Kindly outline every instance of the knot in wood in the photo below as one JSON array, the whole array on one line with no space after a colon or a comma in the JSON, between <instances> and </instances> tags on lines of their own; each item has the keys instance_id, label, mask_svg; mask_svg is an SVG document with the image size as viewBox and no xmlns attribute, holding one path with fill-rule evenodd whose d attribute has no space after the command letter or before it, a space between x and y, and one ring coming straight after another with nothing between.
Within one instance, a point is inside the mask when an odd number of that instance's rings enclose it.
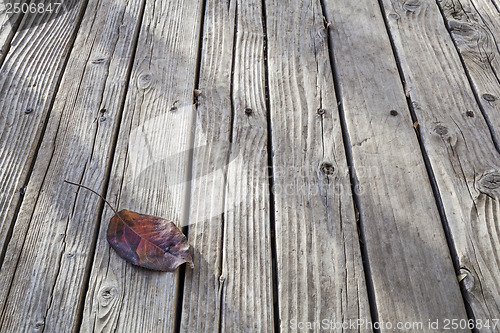
<instances>
[{"instance_id":1,"label":"knot in wood","mask_svg":"<svg viewBox=\"0 0 500 333\"><path fill-rule=\"evenodd\" d=\"M466 116L471 117L471 118L474 117L474 112L470 110L466 112Z\"/></svg>"},{"instance_id":2,"label":"knot in wood","mask_svg":"<svg viewBox=\"0 0 500 333\"><path fill-rule=\"evenodd\" d=\"M390 113L391 116L397 116L398 114L399 113L395 110L391 110Z\"/></svg>"},{"instance_id":3,"label":"knot in wood","mask_svg":"<svg viewBox=\"0 0 500 333\"><path fill-rule=\"evenodd\" d=\"M482 193L486 194L493 197L498 197L500 193L500 173L498 172L492 172L482 176L477 183L478 190Z\"/></svg>"},{"instance_id":4,"label":"knot in wood","mask_svg":"<svg viewBox=\"0 0 500 333\"><path fill-rule=\"evenodd\" d=\"M482 97L482 98L489 102L492 102L496 100L496 97L490 94L486 93L487 94L483 94Z\"/></svg>"},{"instance_id":5,"label":"knot in wood","mask_svg":"<svg viewBox=\"0 0 500 333\"><path fill-rule=\"evenodd\" d=\"M446 127L441 125L437 125L434 130L435 130L436 133L440 135L446 135L448 133L448 129Z\"/></svg>"},{"instance_id":6,"label":"knot in wood","mask_svg":"<svg viewBox=\"0 0 500 333\"><path fill-rule=\"evenodd\" d=\"M450 20L449 22L450 30L455 35L466 37L467 36L472 36L477 30L471 25L467 23L454 20Z\"/></svg>"},{"instance_id":7,"label":"knot in wood","mask_svg":"<svg viewBox=\"0 0 500 333\"><path fill-rule=\"evenodd\" d=\"M401 19L400 18L400 15L396 13L392 13L388 15L390 19L397 20Z\"/></svg>"},{"instance_id":8,"label":"knot in wood","mask_svg":"<svg viewBox=\"0 0 500 333\"><path fill-rule=\"evenodd\" d=\"M331 175L333 174L335 170L333 165L331 163L327 162L323 162L320 168L323 173L327 175Z\"/></svg>"},{"instance_id":9,"label":"knot in wood","mask_svg":"<svg viewBox=\"0 0 500 333\"><path fill-rule=\"evenodd\" d=\"M403 6L402 6L405 11L410 12L415 12L421 6L421 2L418 0L408 0L404 2Z\"/></svg>"},{"instance_id":10,"label":"knot in wood","mask_svg":"<svg viewBox=\"0 0 500 333\"><path fill-rule=\"evenodd\" d=\"M251 108L247 107L244 111L247 116L250 116L253 112L253 110Z\"/></svg>"},{"instance_id":11,"label":"knot in wood","mask_svg":"<svg viewBox=\"0 0 500 333\"><path fill-rule=\"evenodd\" d=\"M104 307L108 306L111 303L115 297L117 293L116 288L108 286L107 286L100 288L98 296L99 304L100 305Z\"/></svg>"},{"instance_id":12,"label":"knot in wood","mask_svg":"<svg viewBox=\"0 0 500 333\"><path fill-rule=\"evenodd\" d=\"M34 111L33 108L28 108L25 110L25 114L29 114L33 112Z\"/></svg>"},{"instance_id":13,"label":"knot in wood","mask_svg":"<svg viewBox=\"0 0 500 333\"><path fill-rule=\"evenodd\" d=\"M104 58L97 58L91 61L93 62L90 63L95 64L101 64L106 62L106 59Z\"/></svg>"},{"instance_id":14,"label":"knot in wood","mask_svg":"<svg viewBox=\"0 0 500 333\"><path fill-rule=\"evenodd\" d=\"M42 320L40 321L39 321L34 324L34 328L37 330L42 330L44 328L45 324L43 320Z\"/></svg>"},{"instance_id":15,"label":"knot in wood","mask_svg":"<svg viewBox=\"0 0 500 333\"><path fill-rule=\"evenodd\" d=\"M139 89L146 89L150 87L152 83L153 79L153 74L148 72L146 72L139 75L137 83Z\"/></svg>"}]
</instances>

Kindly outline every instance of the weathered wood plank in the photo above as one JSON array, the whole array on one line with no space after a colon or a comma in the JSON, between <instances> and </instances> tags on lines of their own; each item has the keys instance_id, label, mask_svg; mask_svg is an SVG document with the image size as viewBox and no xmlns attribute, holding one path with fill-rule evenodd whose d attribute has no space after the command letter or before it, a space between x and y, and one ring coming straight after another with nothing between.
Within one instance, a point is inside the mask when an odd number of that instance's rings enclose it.
<instances>
[{"instance_id":1,"label":"weathered wood plank","mask_svg":"<svg viewBox=\"0 0 500 333\"><path fill-rule=\"evenodd\" d=\"M330 31L341 92L341 101L348 132L355 175L359 185L359 210L365 236L378 319L385 322L421 322L428 332L428 320L442 320L452 318L467 319L465 310L431 187L415 133L386 29L377 1L365 1L351 2L327 0L327 18L332 27ZM421 63L414 63L412 67L425 68L428 78L421 78L429 88L433 87L436 80ZM414 57L410 52L405 52L401 57ZM381 331L393 331L384 326ZM432 95L433 91L429 90L427 94Z\"/></svg>"},{"instance_id":2,"label":"weathered wood plank","mask_svg":"<svg viewBox=\"0 0 500 333\"><path fill-rule=\"evenodd\" d=\"M31 25L31 22L23 21L11 44L10 52L6 57L0 70L0 209L0 253L5 250L7 236L12 224L16 209L19 205L20 199L19 188L26 186L28 173L32 164L35 152L41 138L43 128L46 123L49 110L60 75L81 16L85 7L86 1L81 1L69 11L60 16L57 20L52 20L41 26ZM39 20L47 20L52 14L47 12L39 16ZM7 35L1 35L7 43L10 39L10 33L7 29Z\"/></svg>"},{"instance_id":3,"label":"weathered wood plank","mask_svg":"<svg viewBox=\"0 0 500 333\"><path fill-rule=\"evenodd\" d=\"M266 11L267 15L269 81L272 133L278 281L279 311L282 331L296 331L299 324L315 323L314 331L320 331L322 327L317 324L323 320L331 320L341 324L360 319L370 321L370 315L349 178L329 57L327 38L320 1L305 2L299 1L267 1ZM370 331L361 327L358 331ZM341 332L341 328L337 327L334 331Z\"/></svg>"},{"instance_id":4,"label":"weathered wood plank","mask_svg":"<svg viewBox=\"0 0 500 333\"><path fill-rule=\"evenodd\" d=\"M186 2L164 0L146 3L143 21L117 145L110 186L107 197L119 207L170 219L180 225L185 218L184 214L187 192L188 161L193 117L193 98L200 17L200 1ZM176 313L178 280L178 272L170 273L148 271L128 264L109 248L105 235L112 212L107 209L103 216L83 317L82 332L94 331L105 332L115 331L128 332L150 331L173 331Z\"/></svg>"},{"instance_id":5,"label":"weathered wood plank","mask_svg":"<svg viewBox=\"0 0 500 333\"><path fill-rule=\"evenodd\" d=\"M460 52L467 71L485 114L487 120L491 125L494 132L493 134L499 146L500 120L498 114L500 106L499 102L500 94L500 52L499 48L500 32L499 9L493 1L443 0L438 2L445 17L448 28Z\"/></svg>"},{"instance_id":6,"label":"weathered wood plank","mask_svg":"<svg viewBox=\"0 0 500 333\"><path fill-rule=\"evenodd\" d=\"M195 270L187 269L186 276L181 327L183 331L224 331L273 331L273 317L269 207L269 187L267 171L267 126L265 96L264 53L264 39L262 23L262 13L260 1L248 1L232 2L208 1L206 10L205 31L199 87L202 92L198 112L196 145L205 149L195 148L192 195L192 202L189 237L195 252ZM230 71L234 65L233 80ZM232 116L234 125L230 131Z\"/></svg>"},{"instance_id":7,"label":"weathered wood plank","mask_svg":"<svg viewBox=\"0 0 500 333\"><path fill-rule=\"evenodd\" d=\"M231 134L231 81L236 1L207 1L205 12L199 82L198 86L201 93L198 97L196 124L193 157L193 179L191 183L191 204L189 208L189 241L193 250L194 269L186 268L183 297L182 315L180 328L182 332L219 332L221 309L221 296L223 291L220 284L223 231L224 195Z\"/></svg>"},{"instance_id":8,"label":"weathered wood plank","mask_svg":"<svg viewBox=\"0 0 500 333\"><path fill-rule=\"evenodd\" d=\"M15 33L17 27L20 22L20 14L7 14L7 9L4 2L0 2L0 67L2 62L6 55L6 51Z\"/></svg>"},{"instance_id":9,"label":"weathered wood plank","mask_svg":"<svg viewBox=\"0 0 500 333\"><path fill-rule=\"evenodd\" d=\"M66 332L76 328L85 283L88 276L94 236L98 227L100 199L88 191L82 191L63 183L64 179L78 181L103 192L111 158L113 139L116 131L128 76L130 59L138 26L142 1L131 1L124 5L121 1L98 1L91 0L89 4L59 89L35 165L26 192L0 274L2 315L0 330L6 332L43 330L53 332Z\"/></svg>"},{"instance_id":10,"label":"weathered wood plank","mask_svg":"<svg viewBox=\"0 0 500 333\"><path fill-rule=\"evenodd\" d=\"M477 319L500 319L500 284L498 278L500 272L499 203L500 156L493 143L488 126L480 111L454 45L447 31L437 4L433 1L416 1L409 2L384 0L391 31L400 60L413 108L418 119L423 143L434 172L461 270L468 275L464 280L467 299ZM475 116L470 118L467 111L472 111Z\"/></svg>"},{"instance_id":11,"label":"weathered wood plank","mask_svg":"<svg viewBox=\"0 0 500 333\"><path fill-rule=\"evenodd\" d=\"M493 1L456 1L446 0L438 3L442 10L449 30L460 52L469 77L472 82L485 116L485 120L489 123L492 136L496 141L498 150L500 128L499 105L500 89L498 73L500 72L500 54L498 42L500 38L500 22L498 21L499 9ZM478 283L472 279L464 280L466 288L473 290L468 297L477 318L481 319L489 310L483 311L484 307L497 307L497 312L500 301L498 297L498 284L494 289L486 282L487 295L477 297L477 293L483 293L473 285ZM494 209L498 205L489 203L489 207L478 198L478 202L485 205L482 212L489 228L488 232L480 241L484 243L488 239L498 248L498 231L492 230L490 224L494 226L499 224L491 221L495 220ZM468 110L467 117L478 117L472 110ZM494 298L485 303L482 298L487 298L489 293ZM493 268L490 263L486 263L491 272ZM495 273L486 273L496 277ZM490 302L495 302L494 306L489 305ZM467 249L460 249L460 254ZM495 267L499 267L498 262ZM495 281L499 280L492 277Z\"/></svg>"},{"instance_id":12,"label":"weathered wood plank","mask_svg":"<svg viewBox=\"0 0 500 333\"><path fill-rule=\"evenodd\" d=\"M233 86L233 117L232 144L228 169L224 216L224 238L221 282L222 286L222 310L221 327L223 332L274 332L273 296L272 291L273 285L271 247L270 198L269 191L267 142L268 138L265 89L264 37L261 0L243 0L236 3L236 41L234 59Z\"/></svg>"}]
</instances>

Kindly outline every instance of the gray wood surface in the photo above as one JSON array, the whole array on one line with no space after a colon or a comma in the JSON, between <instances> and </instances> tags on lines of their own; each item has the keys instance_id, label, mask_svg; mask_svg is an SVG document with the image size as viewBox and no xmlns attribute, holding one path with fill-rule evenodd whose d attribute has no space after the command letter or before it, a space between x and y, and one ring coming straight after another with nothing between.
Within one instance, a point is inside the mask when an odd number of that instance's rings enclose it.
<instances>
[{"instance_id":1,"label":"gray wood surface","mask_svg":"<svg viewBox=\"0 0 500 333\"><path fill-rule=\"evenodd\" d=\"M207 5L200 77L200 95L197 115L192 194L192 206L189 233L189 238L196 254L194 269L187 269L184 293L183 312L181 327L183 331L227 331L273 331L273 324L269 196L269 187L267 169L267 126L265 96L264 51L264 40L260 1L225 2L209 1Z\"/></svg>"},{"instance_id":2,"label":"gray wood surface","mask_svg":"<svg viewBox=\"0 0 500 333\"><path fill-rule=\"evenodd\" d=\"M193 251L194 269L186 268L182 308L181 332L219 332L223 283L220 278L222 265L221 258L222 252L224 213L224 201L228 159L230 147L231 127L231 81L236 5L236 1L207 1L205 12L200 70L198 104L196 108L196 122L193 155L193 164L189 213L189 241Z\"/></svg>"},{"instance_id":3,"label":"gray wood surface","mask_svg":"<svg viewBox=\"0 0 500 333\"><path fill-rule=\"evenodd\" d=\"M127 7L116 1L90 1L71 55L68 64L70 71L66 71L58 91L27 190L0 273L1 288L0 299L2 332L40 331L53 332L67 332L76 327L89 267L94 244L93 240L98 226L100 198L85 190L80 190L62 182L66 179L79 182L99 191L103 191L111 157L113 138L117 127L126 85L128 71L141 5L140 1L130 2ZM50 56L46 61L47 66L57 66L50 62ZM18 112L21 117L35 115ZM43 90L45 82L41 81L39 89Z\"/></svg>"},{"instance_id":4,"label":"gray wood surface","mask_svg":"<svg viewBox=\"0 0 500 333\"><path fill-rule=\"evenodd\" d=\"M491 323L480 332L496 332L500 326L492 320L500 318L499 248L500 120L499 114L500 4L497 0L324 0L172 1L74 1L75 7L63 14L20 15L9 22L0 0L0 305L0 332L69 332L218 332L315 331L337 324L330 331L371 331L369 322L422 325L411 328L381 326L380 332L407 331L444 332L471 331L444 326L446 320L467 320L464 298L477 319ZM128 209L173 220L187 232L195 265L169 273L148 271L128 264L109 247L105 234L113 212L94 194L62 182L66 179L87 185L105 196L118 209ZM338 325L360 320L359 325L342 330ZM428 325L439 319L437 331Z\"/></svg>"},{"instance_id":5,"label":"gray wood surface","mask_svg":"<svg viewBox=\"0 0 500 333\"><path fill-rule=\"evenodd\" d=\"M265 96L264 41L261 0L245 0L236 2L236 32L232 89L233 115L232 142L229 160L225 198L223 255L221 280L222 284L222 308L221 327L223 332L274 332L271 261L271 236L267 139L267 114Z\"/></svg>"},{"instance_id":6,"label":"gray wood surface","mask_svg":"<svg viewBox=\"0 0 500 333\"><path fill-rule=\"evenodd\" d=\"M471 306L477 320L498 319L500 315L500 285L497 277L500 272L498 227L499 213L498 207L499 203L500 156L494 145L489 128L476 101L459 57L443 22L443 18L436 3L429 1L416 2L409 8L388 0L384 2L388 15L392 12L399 17L389 21L397 52L402 55L401 64L414 110L419 123L421 136L438 185L453 243L456 249L461 273L468 275L464 280L467 300ZM467 115L471 111L474 117Z\"/></svg>"},{"instance_id":7,"label":"gray wood surface","mask_svg":"<svg viewBox=\"0 0 500 333\"><path fill-rule=\"evenodd\" d=\"M0 2L0 66L7 53L7 51L10 46L10 42L14 35L18 25L20 22L20 14L7 14L7 8L4 2Z\"/></svg>"},{"instance_id":8,"label":"gray wood surface","mask_svg":"<svg viewBox=\"0 0 500 333\"><path fill-rule=\"evenodd\" d=\"M4 32L0 33L0 47L4 47L6 43L11 42L10 50L3 60L4 55L0 57L0 120L0 253L5 252L6 240L21 199L19 189L25 187L27 179L49 112L50 107L72 40L76 34L80 16L85 6L85 2L81 2L71 10L57 20L53 20L42 26L30 26L31 22L22 22L19 31L11 41L12 37L8 27L3 26ZM40 20L45 19L50 13L41 14Z\"/></svg>"},{"instance_id":9,"label":"gray wood surface","mask_svg":"<svg viewBox=\"0 0 500 333\"><path fill-rule=\"evenodd\" d=\"M374 1L347 2L331 0L327 2L327 20L332 23L331 36L341 92L341 101L346 122L356 180L359 184L358 192L360 216L366 240L366 246L378 317L385 322L420 322L427 324L429 320L456 318L461 319L467 318L438 212L408 108L399 75L378 3ZM423 71L431 71L420 62L412 65ZM423 80L432 88L432 82ZM393 331L385 327L382 332ZM406 52L405 57L414 56Z\"/></svg>"},{"instance_id":10,"label":"gray wood surface","mask_svg":"<svg viewBox=\"0 0 500 333\"><path fill-rule=\"evenodd\" d=\"M296 331L299 323L320 322L326 319L342 323L360 319L370 321L369 309L348 171L330 63L326 31L319 1L306 2L298 1L266 1L268 43L269 81L272 136L277 257L279 310L282 331ZM316 326L315 331L320 331L321 327ZM360 327L359 331L370 331Z\"/></svg>"},{"instance_id":11,"label":"gray wood surface","mask_svg":"<svg viewBox=\"0 0 500 333\"><path fill-rule=\"evenodd\" d=\"M191 131L194 112L193 99L201 9L199 2L183 2L162 0L146 3L140 34L115 155L107 197L117 207L166 218L181 226L185 218L184 213L186 208L189 150L191 142ZM106 240L106 231L113 212L105 209L96 248L95 259L84 309L82 331L113 332L151 332L174 331L179 282L178 271L168 273L145 270L127 263L110 248Z\"/></svg>"},{"instance_id":12,"label":"gray wood surface","mask_svg":"<svg viewBox=\"0 0 500 333\"><path fill-rule=\"evenodd\" d=\"M473 1L465 0L444 0L439 3L451 35L457 46L465 66L466 71L472 83L485 117L493 130L492 134L496 141L498 151L499 147L500 119L498 115L500 106L499 102L500 94L499 74L500 70L500 51L498 43L500 39L500 22L499 18L500 10L494 1L477 0Z\"/></svg>"}]
</instances>

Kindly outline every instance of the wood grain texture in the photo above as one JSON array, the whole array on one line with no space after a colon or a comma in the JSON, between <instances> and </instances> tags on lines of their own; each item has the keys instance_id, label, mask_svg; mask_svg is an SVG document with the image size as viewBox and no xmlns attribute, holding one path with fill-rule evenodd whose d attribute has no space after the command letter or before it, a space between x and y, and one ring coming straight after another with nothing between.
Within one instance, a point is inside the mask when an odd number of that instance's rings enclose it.
<instances>
[{"instance_id":1,"label":"wood grain texture","mask_svg":"<svg viewBox=\"0 0 500 333\"><path fill-rule=\"evenodd\" d=\"M360 319L370 321L370 315L349 178L329 57L327 38L320 2L284 1L267 1L266 11L267 16L269 83L272 132L273 162L277 255L279 309L281 331L297 331L297 323L311 322L316 323L330 319L341 323ZM321 331L321 326L315 326L314 331ZM358 331L370 331L360 327Z\"/></svg>"},{"instance_id":2,"label":"wood grain texture","mask_svg":"<svg viewBox=\"0 0 500 333\"><path fill-rule=\"evenodd\" d=\"M189 152L194 111L193 98L200 17L200 2L163 1L146 2L145 10L121 126L111 175L110 186L107 196L115 206L169 219L181 227L184 218L188 185ZM173 331L177 305L178 271L170 273L149 271L128 264L108 247L105 235L112 212L106 209L98 239L95 258L86 299L81 332L88 332L152 332Z\"/></svg>"},{"instance_id":3,"label":"wood grain texture","mask_svg":"<svg viewBox=\"0 0 500 333\"><path fill-rule=\"evenodd\" d=\"M327 20L332 23L331 36L341 93L341 101L346 122L355 175L358 184L359 212L364 231L377 312L380 322L419 322L426 323L430 320L455 318L466 319L466 314L438 212L413 126L393 54L377 1L350 2L329 0L327 4ZM436 80L428 73L428 78L420 78L431 88ZM414 63L413 67L423 68L422 63ZM406 53L401 56L414 57ZM426 94L430 95L434 92L429 90ZM391 331L385 327L382 332Z\"/></svg>"},{"instance_id":4,"label":"wood grain texture","mask_svg":"<svg viewBox=\"0 0 500 333\"><path fill-rule=\"evenodd\" d=\"M28 175L49 111L65 60L78 26L79 20L85 7L85 1L81 1L71 10L60 16L58 20L53 20L42 26L30 26L30 22L22 22L19 31L11 42L10 52L4 60L0 72L0 206L0 253L5 250L7 234L12 225L15 212L21 199L19 189L25 187ZM45 13L40 15L39 19L43 20L53 14ZM2 35L5 42L10 42L10 37Z\"/></svg>"},{"instance_id":5,"label":"wood grain texture","mask_svg":"<svg viewBox=\"0 0 500 333\"><path fill-rule=\"evenodd\" d=\"M388 15L395 14L389 23L401 64L415 113L418 119L423 143L434 172L457 255L461 272L468 275L464 281L467 299L477 319L494 319L500 317L500 285L497 277L500 271L499 202L500 156L493 143L490 131L480 111L454 45L447 31L437 4L433 1L414 1L410 2L385 0L384 5ZM472 118L466 114L470 110L476 115Z\"/></svg>"},{"instance_id":6,"label":"wood grain texture","mask_svg":"<svg viewBox=\"0 0 500 333\"><path fill-rule=\"evenodd\" d=\"M500 76L500 51L499 47L500 33L499 9L494 1L476 0L443 0L438 2L444 15L449 30L459 50L467 72L475 90L484 113L485 119L491 125L492 136L496 139L498 151L500 129L500 117L498 116L500 107ZM470 112L469 117L474 116Z\"/></svg>"},{"instance_id":7,"label":"wood grain texture","mask_svg":"<svg viewBox=\"0 0 500 333\"><path fill-rule=\"evenodd\" d=\"M20 22L21 17L20 14L7 14L7 9L4 2L1 2L0 5L0 66L7 53L7 50Z\"/></svg>"},{"instance_id":8,"label":"wood grain texture","mask_svg":"<svg viewBox=\"0 0 500 333\"><path fill-rule=\"evenodd\" d=\"M201 93L198 97L198 104L196 108L196 120L191 189L191 204L189 208L189 231L188 238L193 250L194 269L186 268L183 297L182 315L180 328L182 332L219 332L221 311L222 283L220 283L223 233L224 194L226 183L228 158L230 147L232 107L231 96L231 84L236 6L236 1L207 1L205 11L199 82L198 86Z\"/></svg>"},{"instance_id":9,"label":"wood grain texture","mask_svg":"<svg viewBox=\"0 0 500 333\"><path fill-rule=\"evenodd\" d=\"M260 1L221 2L209 1L206 9L205 28L200 76L200 103L197 109L198 114L195 147L194 164L189 236L195 251L195 269L187 269L183 305L182 331L223 331L246 332L273 331L273 325L269 195L269 187L267 169L267 126L265 96L264 53L264 39Z\"/></svg>"},{"instance_id":10,"label":"wood grain texture","mask_svg":"<svg viewBox=\"0 0 500 333\"><path fill-rule=\"evenodd\" d=\"M67 332L76 328L85 283L89 273L90 256L93 252L93 236L98 228L100 199L90 192L78 189L62 182L67 179L81 182L98 191L103 192L111 158L113 140L117 127L125 90L134 37L138 26L141 1L130 2L126 5L118 1L90 1L58 92L36 162L26 192L0 274L1 289L1 331L34 331Z\"/></svg>"},{"instance_id":11,"label":"wood grain texture","mask_svg":"<svg viewBox=\"0 0 500 333\"><path fill-rule=\"evenodd\" d=\"M272 291L273 285L271 247L271 233L269 191L267 137L267 112L265 96L264 39L261 0L243 0L236 3L236 42L234 54L233 91L232 97L234 110L231 152L229 157L232 162L228 166L224 216L224 237L222 271L220 279L222 283L222 305L221 328L223 332L274 332L273 296Z\"/></svg>"}]
</instances>

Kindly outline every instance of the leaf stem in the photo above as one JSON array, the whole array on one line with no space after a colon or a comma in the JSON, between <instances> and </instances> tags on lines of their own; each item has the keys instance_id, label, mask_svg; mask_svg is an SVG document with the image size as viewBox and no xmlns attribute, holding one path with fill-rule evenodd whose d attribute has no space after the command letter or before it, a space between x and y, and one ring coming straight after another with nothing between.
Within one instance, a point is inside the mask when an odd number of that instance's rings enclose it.
<instances>
[{"instance_id":1,"label":"leaf stem","mask_svg":"<svg viewBox=\"0 0 500 333\"><path fill-rule=\"evenodd\" d=\"M76 183L65 180L64 181L64 182L80 187L81 187L90 191L100 197L113 211L117 216L121 218L116 210L102 195L98 193L94 190L86 186Z\"/></svg>"}]
</instances>

